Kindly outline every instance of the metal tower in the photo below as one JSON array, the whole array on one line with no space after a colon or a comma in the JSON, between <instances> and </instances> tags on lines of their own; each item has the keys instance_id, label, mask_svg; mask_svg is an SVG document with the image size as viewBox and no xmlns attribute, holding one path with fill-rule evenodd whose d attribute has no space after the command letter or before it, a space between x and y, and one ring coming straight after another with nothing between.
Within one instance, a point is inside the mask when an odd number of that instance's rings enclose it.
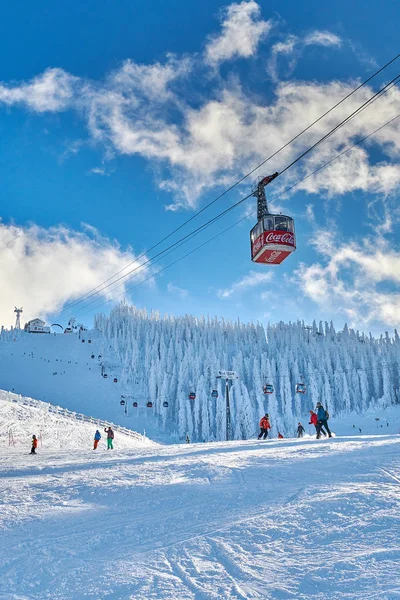
<instances>
[{"instance_id":1,"label":"metal tower","mask_svg":"<svg viewBox=\"0 0 400 600\"><path fill-rule=\"evenodd\" d=\"M15 307L14 313L15 311L16 315L16 318L15 329L21 329L20 320L20 316L23 311L23 307L19 308Z\"/></svg>"}]
</instances>

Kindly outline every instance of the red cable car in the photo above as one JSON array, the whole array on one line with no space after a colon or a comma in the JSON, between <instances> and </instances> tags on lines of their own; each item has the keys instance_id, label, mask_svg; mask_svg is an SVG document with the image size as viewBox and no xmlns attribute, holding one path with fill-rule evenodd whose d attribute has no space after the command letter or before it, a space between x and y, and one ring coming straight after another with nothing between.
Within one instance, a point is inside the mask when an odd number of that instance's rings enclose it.
<instances>
[{"instance_id":1,"label":"red cable car","mask_svg":"<svg viewBox=\"0 0 400 600\"><path fill-rule=\"evenodd\" d=\"M258 221L251 231L250 235L251 247L251 258L253 262L264 264L280 264L290 254L296 250L296 243L295 236L294 221L291 217L282 215L276 215L269 213L265 190L265 186L278 176L278 171L272 175L265 177L259 181L255 189L254 194L257 199L257 217Z\"/></svg>"},{"instance_id":2,"label":"red cable car","mask_svg":"<svg viewBox=\"0 0 400 600\"><path fill-rule=\"evenodd\" d=\"M196 394L194 392L190 392L189 395L189 399L193 401L196 399Z\"/></svg>"}]
</instances>

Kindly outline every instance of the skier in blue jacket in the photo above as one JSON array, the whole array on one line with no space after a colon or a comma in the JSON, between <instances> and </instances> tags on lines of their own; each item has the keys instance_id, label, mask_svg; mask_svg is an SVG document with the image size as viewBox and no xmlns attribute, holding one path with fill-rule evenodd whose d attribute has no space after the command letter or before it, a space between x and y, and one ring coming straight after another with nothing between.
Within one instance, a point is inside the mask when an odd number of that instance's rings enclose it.
<instances>
[{"instance_id":1,"label":"skier in blue jacket","mask_svg":"<svg viewBox=\"0 0 400 600\"><path fill-rule=\"evenodd\" d=\"M98 444L100 439L101 439L101 435L99 431L100 430L96 430L94 438L94 450L97 449Z\"/></svg>"},{"instance_id":2,"label":"skier in blue jacket","mask_svg":"<svg viewBox=\"0 0 400 600\"><path fill-rule=\"evenodd\" d=\"M323 407L321 403L322 402L317 402L316 407L316 411L318 420L316 425L317 439L319 439L321 434L321 429L324 428L327 432L330 438L331 437L332 437L331 431L330 431L327 420L328 418L328 414Z\"/></svg>"}]
</instances>

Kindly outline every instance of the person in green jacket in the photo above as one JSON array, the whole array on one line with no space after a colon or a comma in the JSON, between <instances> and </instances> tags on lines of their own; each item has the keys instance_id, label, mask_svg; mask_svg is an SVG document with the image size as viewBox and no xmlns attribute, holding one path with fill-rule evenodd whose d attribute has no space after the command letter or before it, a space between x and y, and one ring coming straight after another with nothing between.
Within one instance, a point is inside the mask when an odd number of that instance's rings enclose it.
<instances>
[{"instance_id":1,"label":"person in green jacket","mask_svg":"<svg viewBox=\"0 0 400 600\"><path fill-rule=\"evenodd\" d=\"M113 449L113 446L114 432L111 427L109 427L104 429L104 430L107 434L107 449Z\"/></svg>"}]
</instances>

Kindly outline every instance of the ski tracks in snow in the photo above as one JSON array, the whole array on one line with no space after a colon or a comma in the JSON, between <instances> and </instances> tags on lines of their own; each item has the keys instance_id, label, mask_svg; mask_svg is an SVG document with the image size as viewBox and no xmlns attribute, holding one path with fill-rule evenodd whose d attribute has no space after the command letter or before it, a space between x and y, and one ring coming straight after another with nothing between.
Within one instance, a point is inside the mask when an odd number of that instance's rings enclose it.
<instances>
[{"instance_id":1,"label":"ski tracks in snow","mask_svg":"<svg viewBox=\"0 0 400 600\"><path fill-rule=\"evenodd\" d=\"M260 444L255 442L167 447L132 454L128 451L91 459L84 452L71 459L68 455L36 457L43 468L29 469L31 457L16 457L12 472L6 467L2 474L5 485L0 514L5 524L0 542L7 554L0 567L1 588L8 600L32 599L71 600L109 598L115 600L255 600L261 598L276 600L366 600L379 591L379 600L399 599L400 578L397 567L400 557L399 496L397 483L382 481L382 472L399 482L399 438L387 436L378 439L340 440L318 443L291 442Z\"/></svg>"}]
</instances>

